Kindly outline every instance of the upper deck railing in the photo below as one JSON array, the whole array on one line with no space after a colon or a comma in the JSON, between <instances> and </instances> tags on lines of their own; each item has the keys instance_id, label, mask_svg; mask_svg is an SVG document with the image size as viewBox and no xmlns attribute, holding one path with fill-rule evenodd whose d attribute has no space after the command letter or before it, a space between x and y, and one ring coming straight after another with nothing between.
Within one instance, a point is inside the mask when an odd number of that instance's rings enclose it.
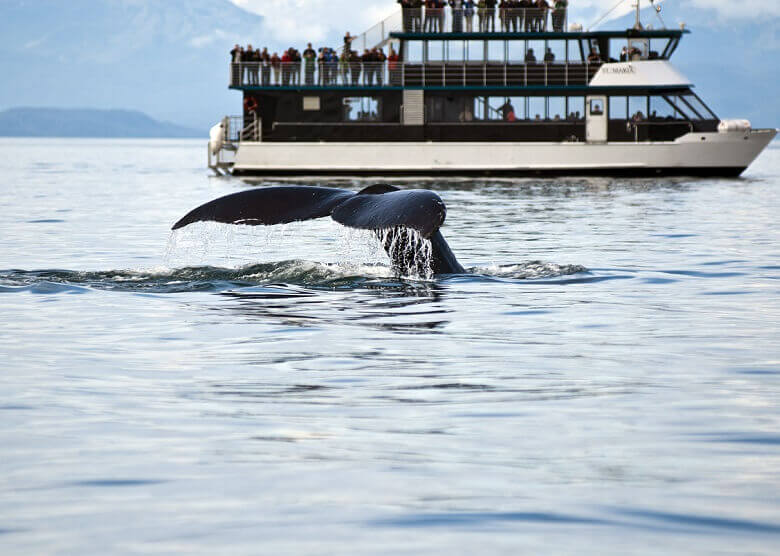
<instances>
[{"instance_id":1,"label":"upper deck railing","mask_svg":"<svg viewBox=\"0 0 780 556\"><path fill-rule=\"evenodd\" d=\"M395 28L390 32L401 33L432 33L511 32L515 33L530 32L563 32L567 27L567 9L550 7L508 8L503 7L481 8L476 6L471 8L432 8L428 9L402 8L400 18Z\"/></svg>"},{"instance_id":2,"label":"upper deck railing","mask_svg":"<svg viewBox=\"0 0 780 556\"><path fill-rule=\"evenodd\" d=\"M240 62L231 64L230 86L238 88L363 87L486 87L494 86L510 87L587 85L602 65L601 61L568 62L534 61L506 63L494 62L436 62L418 63L394 61L378 62L365 62L351 61L279 63L275 65L261 62Z\"/></svg>"}]
</instances>

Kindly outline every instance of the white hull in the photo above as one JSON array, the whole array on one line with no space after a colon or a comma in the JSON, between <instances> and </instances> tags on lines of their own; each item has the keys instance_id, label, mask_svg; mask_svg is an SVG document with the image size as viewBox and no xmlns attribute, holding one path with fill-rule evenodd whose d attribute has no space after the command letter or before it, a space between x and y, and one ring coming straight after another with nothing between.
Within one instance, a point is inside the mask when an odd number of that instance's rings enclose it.
<instances>
[{"instance_id":1,"label":"white hull","mask_svg":"<svg viewBox=\"0 0 780 556\"><path fill-rule=\"evenodd\" d=\"M738 175L755 159L776 135L776 129L703 133L690 133L670 142L542 143L496 142L310 142L240 142L232 171L239 175L280 174L472 174L528 174L541 173L562 174L571 173L652 175L657 173L682 174Z\"/></svg>"}]
</instances>

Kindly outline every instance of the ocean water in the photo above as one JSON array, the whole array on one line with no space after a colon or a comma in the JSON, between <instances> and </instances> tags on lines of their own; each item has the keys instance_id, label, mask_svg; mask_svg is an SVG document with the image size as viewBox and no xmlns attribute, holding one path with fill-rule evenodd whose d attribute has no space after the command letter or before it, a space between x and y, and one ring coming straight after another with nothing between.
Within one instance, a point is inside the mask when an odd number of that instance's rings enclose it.
<instances>
[{"instance_id":1,"label":"ocean water","mask_svg":"<svg viewBox=\"0 0 780 556\"><path fill-rule=\"evenodd\" d=\"M780 541L780 144L774 143L740 179L632 179L401 180L398 186L434 188L449 207L443 233L468 274L426 280L394 277L374 239L324 220L263 228L200 223L171 234L171 223L204 201L248 187L240 180L208 177L204 141L1 140L0 176L0 553L11 554L187 553L192 554L562 554L778 554ZM372 180L287 180L283 182L362 188Z\"/></svg>"}]
</instances>

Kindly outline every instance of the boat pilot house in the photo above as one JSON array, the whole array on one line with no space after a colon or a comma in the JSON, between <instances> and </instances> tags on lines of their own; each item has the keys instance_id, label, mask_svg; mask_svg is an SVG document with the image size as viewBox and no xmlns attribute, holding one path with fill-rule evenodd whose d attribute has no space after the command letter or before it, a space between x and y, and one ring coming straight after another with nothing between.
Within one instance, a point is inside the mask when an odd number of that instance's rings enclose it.
<instances>
[{"instance_id":1,"label":"boat pilot house","mask_svg":"<svg viewBox=\"0 0 780 556\"><path fill-rule=\"evenodd\" d=\"M612 31L583 31L580 25L569 25L564 2L551 9L495 10L493 14L471 13L462 9L404 9L357 38L347 35L339 47L288 51L281 57L264 52L235 50L230 65L230 88L243 91L243 116L224 119L212 133L209 164L217 170L224 148L235 150L235 159L228 164L234 173L527 173L580 171L665 172L681 166L710 173L739 173L762 148L763 137L730 161L713 152L706 157L670 150L673 145L723 142L722 122L694 91L692 83L670 63L687 29L649 29L638 22L634 28ZM750 135L749 125L731 123L727 131ZM679 162L682 156L698 156L698 166ZM645 145L644 149L622 150L620 145ZM658 144L666 149L646 148Z\"/></svg>"}]
</instances>

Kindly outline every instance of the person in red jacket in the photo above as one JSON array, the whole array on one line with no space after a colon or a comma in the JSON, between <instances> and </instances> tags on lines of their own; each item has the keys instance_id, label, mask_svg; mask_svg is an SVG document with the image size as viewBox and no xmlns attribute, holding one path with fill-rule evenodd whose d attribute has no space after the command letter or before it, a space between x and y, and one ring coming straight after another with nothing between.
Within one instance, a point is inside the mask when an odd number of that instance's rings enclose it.
<instances>
[{"instance_id":1,"label":"person in red jacket","mask_svg":"<svg viewBox=\"0 0 780 556\"><path fill-rule=\"evenodd\" d=\"M282 85L285 86L289 86L292 68L292 58L290 53L290 49L284 51L280 61L281 61Z\"/></svg>"},{"instance_id":2,"label":"person in red jacket","mask_svg":"<svg viewBox=\"0 0 780 556\"><path fill-rule=\"evenodd\" d=\"M399 63L400 57L395 51L391 45L390 48L389 54L387 57L387 62L389 74L390 84L393 85L401 85L400 65Z\"/></svg>"}]
</instances>

